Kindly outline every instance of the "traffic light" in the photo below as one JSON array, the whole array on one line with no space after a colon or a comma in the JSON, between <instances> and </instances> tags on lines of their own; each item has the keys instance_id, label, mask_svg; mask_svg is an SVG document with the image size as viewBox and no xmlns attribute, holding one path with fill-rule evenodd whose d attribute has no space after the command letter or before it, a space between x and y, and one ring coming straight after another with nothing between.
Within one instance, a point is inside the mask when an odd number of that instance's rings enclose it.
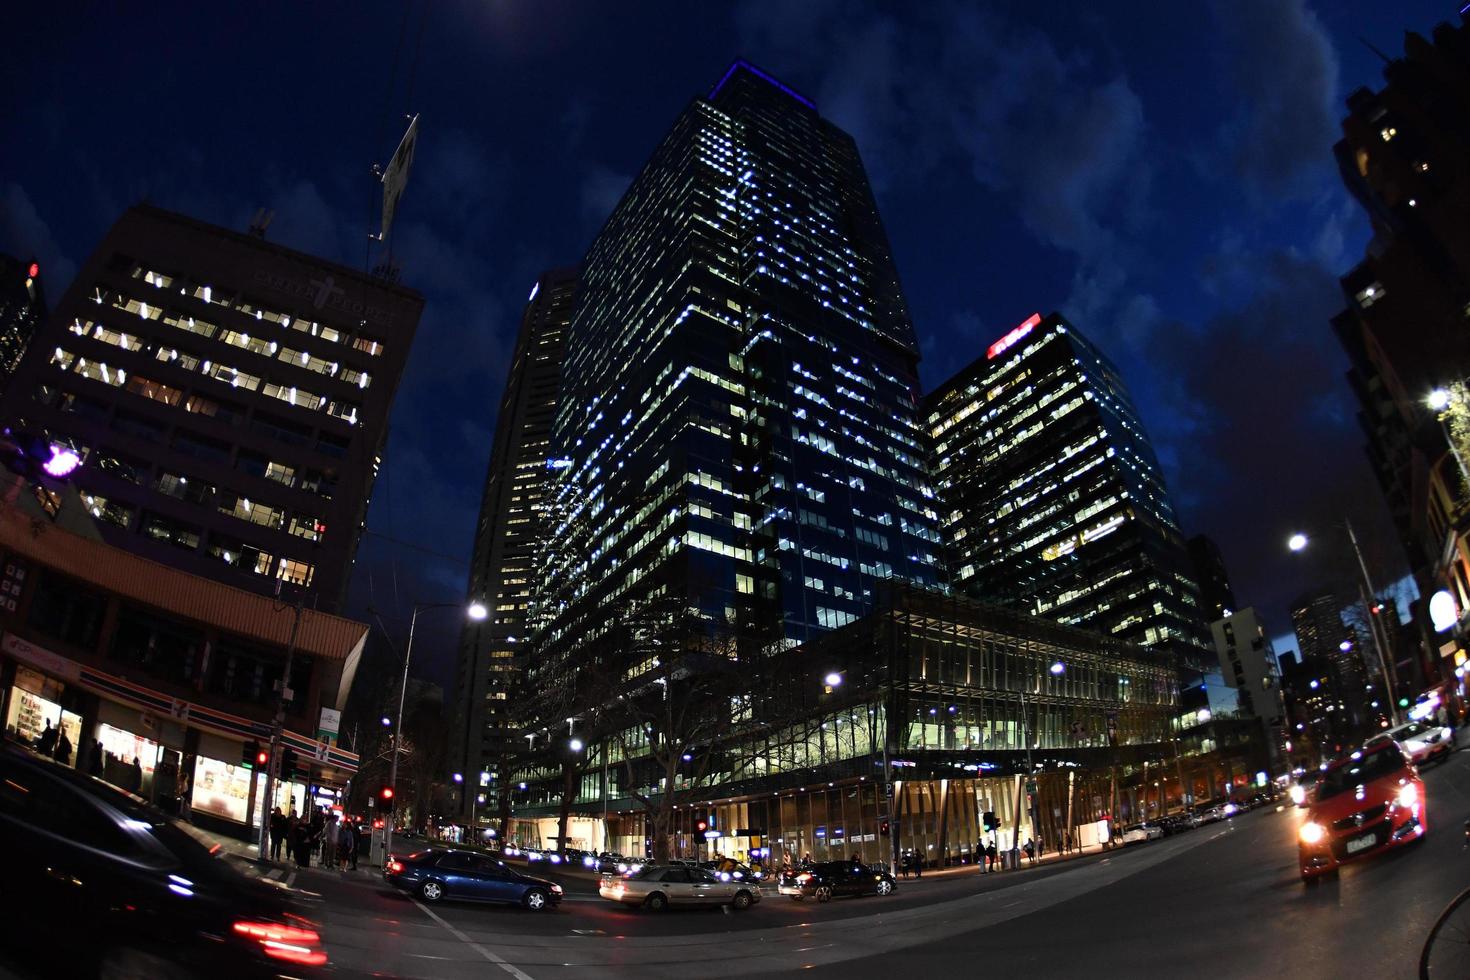
<instances>
[{"instance_id":1,"label":"traffic light","mask_svg":"<svg viewBox=\"0 0 1470 980\"><path fill-rule=\"evenodd\" d=\"M387 785L380 787L376 795L381 804L381 808L386 812L391 812L393 808L393 802L395 794L393 787Z\"/></svg>"},{"instance_id":2,"label":"traffic light","mask_svg":"<svg viewBox=\"0 0 1470 980\"><path fill-rule=\"evenodd\" d=\"M1407 708L1409 705L1409 699L1406 697L1401 697L1398 701L1398 706L1401 708Z\"/></svg>"},{"instance_id":3,"label":"traffic light","mask_svg":"<svg viewBox=\"0 0 1470 980\"><path fill-rule=\"evenodd\" d=\"M292 779L295 773L296 754L295 750L289 747L283 747L281 751L279 770L279 779L286 780Z\"/></svg>"},{"instance_id":4,"label":"traffic light","mask_svg":"<svg viewBox=\"0 0 1470 980\"><path fill-rule=\"evenodd\" d=\"M890 823L887 819L880 821L880 836L889 836L890 832Z\"/></svg>"},{"instance_id":5,"label":"traffic light","mask_svg":"<svg viewBox=\"0 0 1470 980\"><path fill-rule=\"evenodd\" d=\"M1000 821L993 811L986 811L983 815L983 822L987 831L996 831L1000 826Z\"/></svg>"},{"instance_id":6,"label":"traffic light","mask_svg":"<svg viewBox=\"0 0 1470 980\"><path fill-rule=\"evenodd\" d=\"M696 826L697 831L701 833L705 832L708 828L708 822L703 819L697 821Z\"/></svg>"},{"instance_id":7,"label":"traffic light","mask_svg":"<svg viewBox=\"0 0 1470 980\"><path fill-rule=\"evenodd\" d=\"M242 748L241 765L253 768L260 766L264 761L264 755L258 742L251 740L244 743Z\"/></svg>"}]
</instances>

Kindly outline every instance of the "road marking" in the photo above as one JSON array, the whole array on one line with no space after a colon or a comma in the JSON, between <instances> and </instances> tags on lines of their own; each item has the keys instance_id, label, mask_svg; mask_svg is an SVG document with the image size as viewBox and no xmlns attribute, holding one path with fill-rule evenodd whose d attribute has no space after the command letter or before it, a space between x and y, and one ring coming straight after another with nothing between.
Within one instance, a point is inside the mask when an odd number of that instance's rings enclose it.
<instances>
[{"instance_id":1,"label":"road marking","mask_svg":"<svg viewBox=\"0 0 1470 980\"><path fill-rule=\"evenodd\" d=\"M292 871L285 879L284 883L288 888L293 887L296 879L296 872Z\"/></svg>"},{"instance_id":2,"label":"road marking","mask_svg":"<svg viewBox=\"0 0 1470 980\"><path fill-rule=\"evenodd\" d=\"M488 961L497 965L518 980L534 980L530 976L491 951L482 946L426 906L417 897L411 900L426 914L466 945L473 949Z\"/></svg>"}]
</instances>

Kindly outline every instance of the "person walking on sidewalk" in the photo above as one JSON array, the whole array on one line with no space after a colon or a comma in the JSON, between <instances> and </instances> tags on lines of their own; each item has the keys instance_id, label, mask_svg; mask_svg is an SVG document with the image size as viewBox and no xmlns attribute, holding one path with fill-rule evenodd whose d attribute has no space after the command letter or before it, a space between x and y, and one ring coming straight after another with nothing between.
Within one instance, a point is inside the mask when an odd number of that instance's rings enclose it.
<instances>
[{"instance_id":1,"label":"person walking on sidewalk","mask_svg":"<svg viewBox=\"0 0 1470 980\"><path fill-rule=\"evenodd\" d=\"M269 822L269 852L272 860L279 860L282 845L287 835L287 820L278 806L273 809Z\"/></svg>"},{"instance_id":2,"label":"person walking on sidewalk","mask_svg":"<svg viewBox=\"0 0 1470 980\"><path fill-rule=\"evenodd\" d=\"M326 818L321 847L321 866L325 868L334 867L338 864L336 853L338 837L337 815L329 812Z\"/></svg>"},{"instance_id":3,"label":"person walking on sidewalk","mask_svg":"<svg viewBox=\"0 0 1470 980\"><path fill-rule=\"evenodd\" d=\"M1034 863L1034 843L1029 837L1023 848L1025 855L1028 862Z\"/></svg>"},{"instance_id":4,"label":"person walking on sidewalk","mask_svg":"<svg viewBox=\"0 0 1470 980\"><path fill-rule=\"evenodd\" d=\"M986 847L986 859L989 873L993 873L997 870L996 867L998 852L996 844L993 839Z\"/></svg>"},{"instance_id":5,"label":"person walking on sidewalk","mask_svg":"<svg viewBox=\"0 0 1470 980\"><path fill-rule=\"evenodd\" d=\"M352 868L356 870L356 838L350 820L343 819L338 830L338 837L336 851L341 870L346 871L350 860Z\"/></svg>"}]
</instances>

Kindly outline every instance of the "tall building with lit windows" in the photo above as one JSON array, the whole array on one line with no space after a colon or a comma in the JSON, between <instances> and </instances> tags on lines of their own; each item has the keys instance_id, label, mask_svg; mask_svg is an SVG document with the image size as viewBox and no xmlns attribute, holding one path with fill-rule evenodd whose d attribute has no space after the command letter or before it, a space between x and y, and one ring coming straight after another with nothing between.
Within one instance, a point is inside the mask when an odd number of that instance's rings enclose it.
<instances>
[{"instance_id":1,"label":"tall building with lit windows","mask_svg":"<svg viewBox=\"0 0 1470 980\"><path fill-rule=\"evenodd\" d=\"M32 259L24 260L0 254L0 389L4 386L17 367L24 353L47 314L40 264Z\"/></svg>"},{"instance_id":2,"label":"tall building with lit windows","mask_svg":"<svg viewBox=\"0 0 1470 980\"><path fill-rule=\"evenodd\" d=\"M925 407L953 585L959 591L1145 646L1211 650L1197 587L1159 465L1122 380L1107 358L1060 316L1035 314L991 344L986 353L926 398Z\"/></svg>"},{"instance_id":3,"label":"tall building with lit windows","mask_svg":"<svg viewBox=\"0 0 1470 980\"><path fill-rule=\"evenodd\" d=\"M124 213L88 260L30 345L0 404L4 420L37 426L85 451L85 463L74 478L108 543L178 568L251 591L273 594L281 581L301 586L321 610L335 611L342 602L387 432L388 413L424 303L416 292L267 241L259 234L239 233L141 204Z\"/></svg>"},{"instance_id":4,"label":"tall building with lit windows","mask_svg":"<svg viewBox=\"0 0 1470 980\"><path fill-rule=\"evenodd\" d=\"M554 658L642 596L669 596L710 623L730 623L768 649L794 645L848 623L872 609L879 581L940 582L937 518L926 473L918 414L917 343L876 206L854 140L822 117L811 101L748 63L735 62L708 94L687 106L613 211L584 258L552 444L558 484L544 592L538 597L538 658Z\"/></svg>"},{"instance_id":5,"label":"tall building with lit windows","mask_svg":"<svg viewBox=\"0 0 1470 980\"><path fill-rule=\"evenodd\" d=\"M488 805L495 797L488 775L518 735L512 729L511 701L518 673L515 659L526 637L529 606L537 572L538 547L547 535L548 492L551 486L550 445L577 277L575 268L546 271L535 283L527 300L499 409L472 552L468 600L485 602L491 614L484 622L467 622L462 632L455 709L451 718L450 767L466 779L461 808L468 814L472 800Z\"/></svg>"}]
</instances>

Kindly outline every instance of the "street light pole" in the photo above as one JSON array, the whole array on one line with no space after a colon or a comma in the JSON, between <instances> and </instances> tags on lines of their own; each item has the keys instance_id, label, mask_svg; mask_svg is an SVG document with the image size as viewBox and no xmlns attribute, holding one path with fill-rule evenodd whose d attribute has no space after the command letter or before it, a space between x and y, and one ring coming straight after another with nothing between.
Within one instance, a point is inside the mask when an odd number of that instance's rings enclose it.
<instances>
[{"instance_id":1,"label":"street light pole","mask_svg":"<svg viewBox=\"0 0 1470 980\"><path fill-rule=\"evenodd\" d=\"M305 595L304 591L299 594L294 606L292 627L287 647L284 669L277 697L276 709L272 722L266 765L265 797L261 807L261 821L258 831L258 850L257 861L263 863L267 861L270 848L270 819L275 788L276 749L281 740L284 724L286 699L289 687Z\"/></svg>"},{"instance_id":2,"label":"street light pole","mask_svg":"<svg viewBox=\"0 0 1470 980\"><path fill-rule=\"evenodd\" d=\"M1389 708L1395 727L1404 721L1397 702L1392 664L1390 663L1386 654L1386 647L1379 635L1380 623L1374 608L1377 593L1370 576L1355 533L1349 520L1345 516L1343 524L1357 561L1366 593L1364 597L1370 630L1381 668L1384 674L1384 683L1389 699Z\"/></svg>"}]
</instances>

